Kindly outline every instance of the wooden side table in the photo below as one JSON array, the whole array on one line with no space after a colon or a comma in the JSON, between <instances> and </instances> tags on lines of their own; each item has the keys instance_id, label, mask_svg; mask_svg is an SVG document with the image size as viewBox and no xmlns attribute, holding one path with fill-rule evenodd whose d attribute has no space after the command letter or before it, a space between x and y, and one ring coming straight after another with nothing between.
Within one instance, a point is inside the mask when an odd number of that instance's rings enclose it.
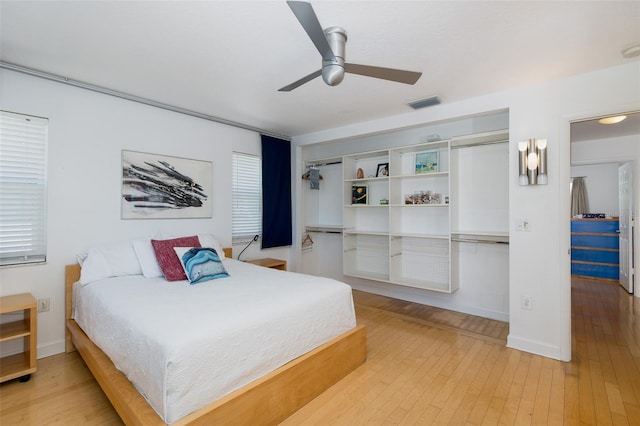
<instances>
[{"instance_id":1,"label":"wooden side table","mask_svg":"<svg viewBox=\"0 0 640 426\"><path fill-rule=\"evenodd\" d=\"M275 269L286 271L287 269L287 261L283 260L271 258L262 258L260 259L246 260L247 263L251 263L260 266Z\"/></svg>"},{"instance_id":2,"label":"wooden side table","mask_svg":"<svg viewBox=\"0 0 640 426\"><path fill-rule=\"evenodd\" d=\"M13 321L7 322L0 324L0 341L5 342L19 339L23 339L23 352L12 355L6 356L0 359L0 383L17 378L24 382L28 381L32 373L36 372L37 368L37 306L36 299L29 293L23 293L14 295L0 297L0 315L16 314L22 311L24 318Z\"/></svg>"}]
</instances>

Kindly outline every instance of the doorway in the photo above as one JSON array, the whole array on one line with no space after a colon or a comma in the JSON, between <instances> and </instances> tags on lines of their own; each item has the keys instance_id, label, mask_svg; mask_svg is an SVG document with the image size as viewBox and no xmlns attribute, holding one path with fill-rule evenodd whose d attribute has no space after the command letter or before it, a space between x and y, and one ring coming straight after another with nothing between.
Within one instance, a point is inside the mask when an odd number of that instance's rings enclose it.
<instances>
[{"instance_id":1,"label":"doorway","mask_svg":"<svg viewBox=\"0 0 640 426\"><path fill-rule=\"evenodd\" d=\"M640 161L638 150L640 143L640 112L630 112L619 115L627 117L613 124L603 124L596 118L572 122L570 130L572 196L583 185L585 189L585 197L576 197L576 206L583 200L587 205L572 210L571 275L620 283L628 292L633 293L636 276L632 273L638 257L637 236L637 216L639 201L635 195L639 187ZM636 286L636 295L640 297L640 290Z\"/></svg>"}]
</instances>

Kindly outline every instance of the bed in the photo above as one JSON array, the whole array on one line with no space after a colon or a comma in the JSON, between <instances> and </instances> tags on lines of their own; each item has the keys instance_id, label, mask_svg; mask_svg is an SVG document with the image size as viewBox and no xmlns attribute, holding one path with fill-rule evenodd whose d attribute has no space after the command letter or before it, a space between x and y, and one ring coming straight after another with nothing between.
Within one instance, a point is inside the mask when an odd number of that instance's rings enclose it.
<instances>
[{"instance_id":1,"label":"bed","mask_svg":"<svg viewBox=\"0 0 640 426\"><path fill-rule=\"evenodd\" d=\"M346 285L332 280L270 269L227 259L223 261L231 276L208 284L189 285L188 281L172 283L146 279L142 275L110 278L80 285L80 265L66 266L67 352L76 348L125 424L277 424L363 363L366 357L366 329L355 324L355 314L351 319L348 304L354 310L349 288L349 302L344 299ZM199 306L186 314L179 314L181 305ZM224 320L210 320L207 310L220 314ZM181 303L181 292L188 292L194 300ZM295 343L275 357L286 341ZM326 309L332 324L325 318L315 316ZM218 330L216 338L207 334L210 329ZM146 303L154 306L150 312L142 308ZM305 334L316 336L305 342ZM135 335L139 330L149 335ZM210 290L216 297L206 296ZM305 302L304 294L312 296Z\"/></svg>"}]
</instances>

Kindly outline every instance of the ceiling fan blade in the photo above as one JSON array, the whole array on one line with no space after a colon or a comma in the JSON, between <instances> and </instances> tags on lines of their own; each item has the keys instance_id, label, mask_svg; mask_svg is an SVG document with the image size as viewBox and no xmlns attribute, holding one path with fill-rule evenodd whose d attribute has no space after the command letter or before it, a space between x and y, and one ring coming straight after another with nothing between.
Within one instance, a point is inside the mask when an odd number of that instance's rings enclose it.
<instances>
[{"instance_id":1,"label":"ceiling fan blade","mask_svg":"<svg viewBox=\"0 0 640 426\"><path fill-rule=\"evenodd\" d=\"M278 91L287 92L288 92L308 82L321 75L322 74L322 70L318 70L300 79L295 82L288 85L279 89Z\"/></svg>"},{"instance_id":2,"label":"ceiling fan blade","mask_svg":"<svg viewBox=\"0 0 640 426\"><path fill-rule=\"evenodd\" d=\"M417 72L402 70L356 64L344 63L345 72L382 79L398 82L411 85L415 84L422 74L421 72Z\"/></svg>"},{"instance_id":3,"label":"ceiling fan blade","mask_svg":"<svg viewBox=\"0 0 640 426\"><path fill-rule=\"evenodd\" d=\"M299 1L287 1L287 3L321 55L324 60L330 61L334 60L335 56L327 40L322 27L319 22L317 17L310 3Z\"/></svg>"}]
</instances>

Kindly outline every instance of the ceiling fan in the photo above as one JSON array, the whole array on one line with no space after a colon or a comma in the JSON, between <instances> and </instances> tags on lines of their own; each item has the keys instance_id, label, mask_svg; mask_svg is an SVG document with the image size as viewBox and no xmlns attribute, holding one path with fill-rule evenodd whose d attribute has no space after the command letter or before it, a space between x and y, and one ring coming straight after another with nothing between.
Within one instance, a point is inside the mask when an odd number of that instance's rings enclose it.
<instances>
[{"instance_id":1,"label":"ceiling fan","mask_svg":"<svg viewBox=\"0 0 640 426\"><path fill-rule=\"evenodd\" d=\"M334 87L343 81L344 72L414 85L423 73L417 72L349 63L345 63L345 46L347 39L346 31L339 27L330 27L323 30L310 3L301 1L287 1L287 3L315 46L322 56L322 68L286 86L279 89L279 91L288 92L304 84L321 75L326 84Z\"/></svg>"}]
</instances>

